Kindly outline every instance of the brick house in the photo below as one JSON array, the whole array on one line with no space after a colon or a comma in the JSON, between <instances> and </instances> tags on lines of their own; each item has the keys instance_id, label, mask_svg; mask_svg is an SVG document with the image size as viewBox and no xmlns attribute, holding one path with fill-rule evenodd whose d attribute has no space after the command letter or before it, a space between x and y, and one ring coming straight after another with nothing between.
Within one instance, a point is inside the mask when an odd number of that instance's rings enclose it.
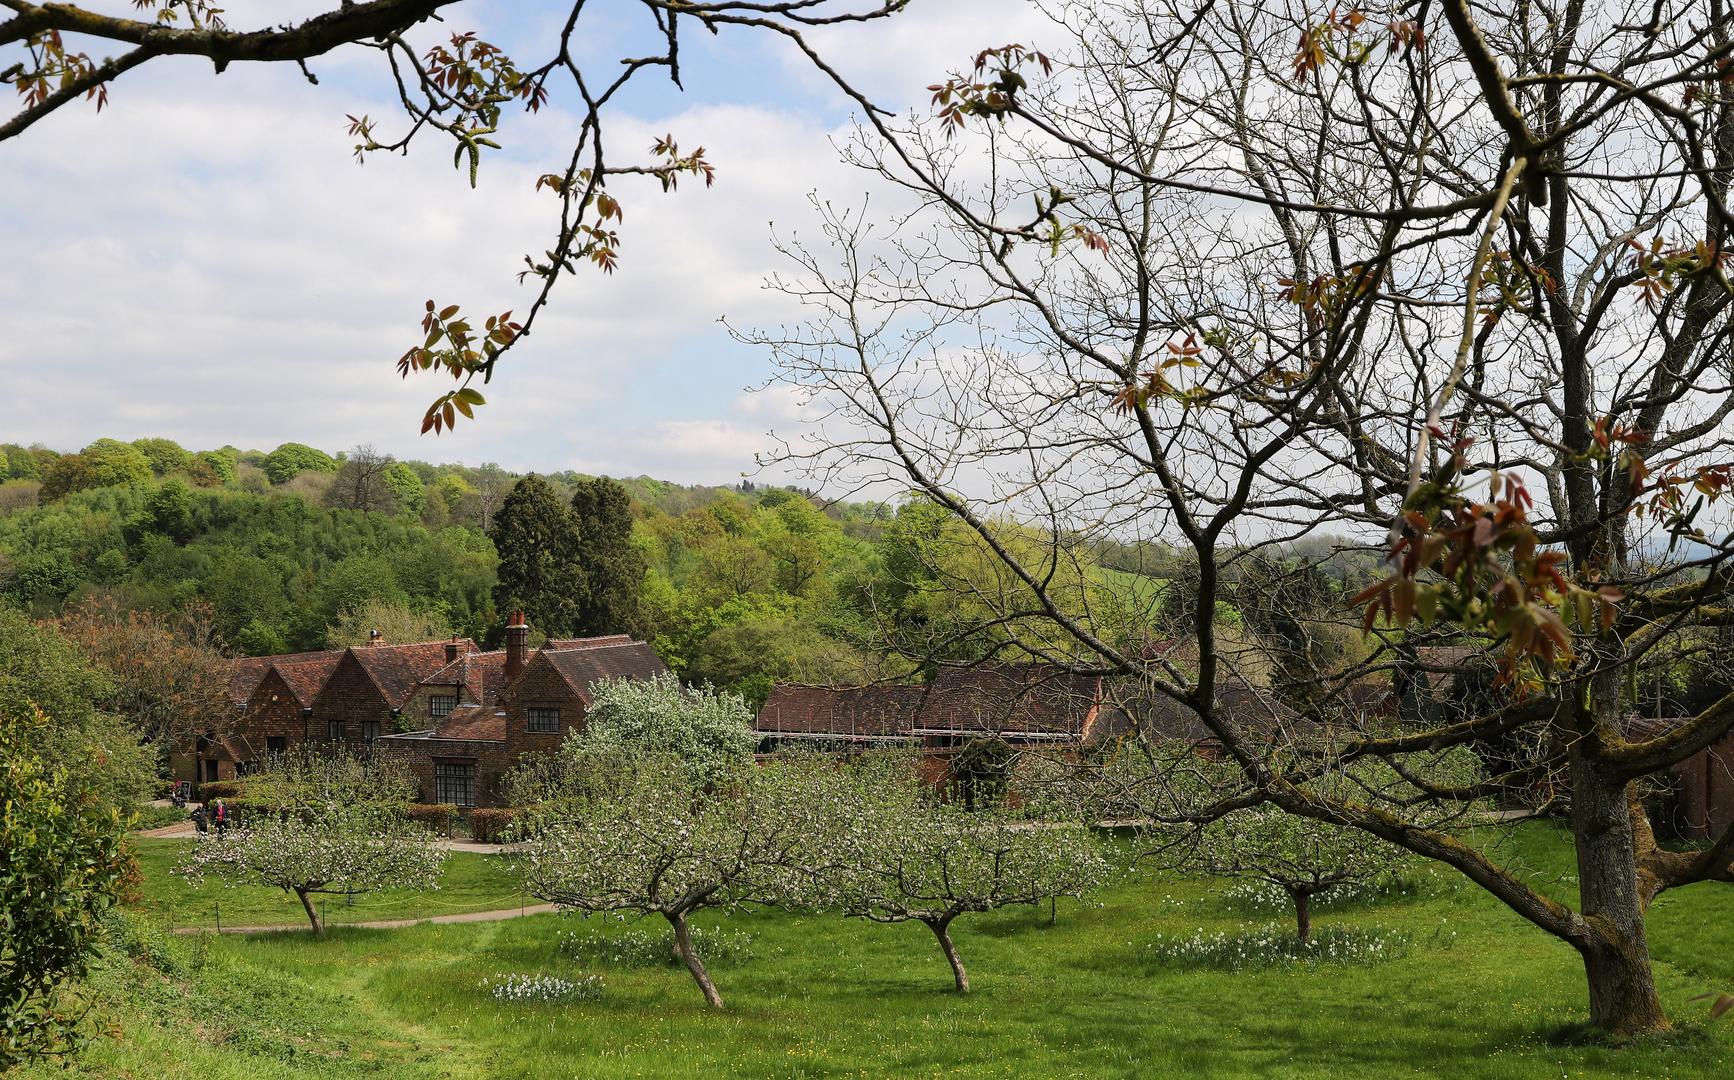
<instances>
[{"instance_id":1,"label":"brick house","mask_svg":"<svg viewBox=\"0 0 1734 1080\"><path fill-rule=\"evenodd\" d=\"M527 647L529 628L516 612L503 650L483 653L468 639L389 645L376 637L368 646L235 660L228 688L235 715L227 730L208 731L170 749L171 778L196 784L232 780L262 766L270 755L302 746L401 755L421 779L424 800L475 804L478 790L491 797L496 780L525 753L551 751L574 728L581 729L593 682L609 676L645 678L668 671L650 647L625 635L551 640L534 652ZM527 675L527 689L516 700L516 721L510 724L503 700L510 683Z\"/></svg>"},{"instance_id":2,"label":"brick house","mask_svg":"<svg viewBox=\"0 0 1734 1080\"><path fill-rule=\"evenodd\" d=\"M588 639L554 639L533 652L527 645L529 629L515 612L502 652L459 656L426 677L410 696L422 713L405 708L404 717L427 716L429 727L382 738L378 751L405 764L420 781L422 802L484 807L500 805L502 777L529 755L550 754L574 731L581 732L595 683L606 678L648 679L669 671L652 647L622 634Z\"/></svg>"},{"instance_id":3,"label":"brick house","mask_svg":"<svg viewBox=\"0 0 1734 1080\"><path fill-rule=\"evenodd\" d=\"M236 711L227 731L208 731L169 748L170 779L196 784L232 780L258 767L269 753L282 752L307 740L305 715L313 697L342 654L342 649L267 657L236 658L229 684L230 697Z\"/></svg>"}]
</instances>

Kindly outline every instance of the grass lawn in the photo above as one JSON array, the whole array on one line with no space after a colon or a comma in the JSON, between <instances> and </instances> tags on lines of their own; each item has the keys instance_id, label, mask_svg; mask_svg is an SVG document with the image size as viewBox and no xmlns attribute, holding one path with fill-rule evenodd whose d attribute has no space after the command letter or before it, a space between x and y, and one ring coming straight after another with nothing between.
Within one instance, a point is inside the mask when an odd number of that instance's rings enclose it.
<instances>
[{"instance_id":1,"label":"grass lawn","mask_svg":"<svg viewBox=\"0 0 1734 1080\"><path fill-rule=\"evenodd\" d=\"M180 855L195 842L191 839L135 839L144 878L145 910L167 927L214 927L219 913L224 926L306 925L307 918L298 898L279 890L256 887L227 888L214 877L196 889L170 870ZM356 897L350 905L343 896L323 898L327 920L332 924L393 920L510 908L526 900L514 879L505 873L499 858L460 851L450 855L438 890L385 890Z\"/></svg>"},{"instance_id":2,"label":"grass lawn","mask_svg":"<svg viewBox=\"0 0 1734 1080\"><path fill-rule=\"evenodd\" d=\"M1734 1024L1708 1022L1704 1004L1685 1000L1710 989L1734 989L1734 955L1726 946L1734 915L1734 885L1700 884L1661 901L1651 919L1662 995L1679 1034L1622 1048L1552 1045L1550 1035L1586 1018L1582 967L1575 955L1471 887L1318 915L1316 926L1376 925L1406 932L1409 954L1379 965L1275 968L1238 973L1176 970L1140 958L1154 937L1233 928L1242 921L1205 882L1147 878L1117 884L1092 905L1062 901L1053 927L1044 908L966 917L953 929L976 991L960 997L927 929L768 913L699 920L756 934L750 960L714 972L728 1011L709 1013L684 969L581 967L558 952L557 934L602 925L610 934L628 927L548 917L382 931L338 928L322 943L302 934L177 938L168 945L183 970L172 978L142 963L111 961L102 977L123 1035L100 1041L71 1065L77 1075L150 1080L370 1076L402 1078L989 1077L1379 1078L1407 1074L1478 1078L1734 1076ZM571 975L598 972L607 984L600 1000L560 1006L499 1004L477 987L483 978L509 972ZM1508 852L1563 898L1572 897L1569 851L1544 829L1528 829ZM488 861L470 855L442 897L487 887ZM153 897L162 897L162 858L146 863ZM56 1066L23 1075L64 1076Z\"/></svg>"}]
</instances>

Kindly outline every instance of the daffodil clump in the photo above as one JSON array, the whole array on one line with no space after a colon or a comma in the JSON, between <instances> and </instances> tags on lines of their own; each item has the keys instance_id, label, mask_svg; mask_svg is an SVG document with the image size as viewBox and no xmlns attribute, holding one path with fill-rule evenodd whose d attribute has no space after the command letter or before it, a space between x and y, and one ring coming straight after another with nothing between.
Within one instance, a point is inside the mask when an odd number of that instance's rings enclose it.
<instances>
[{"instance_id":1,"label":"daffodil clump","mask_svg":"<svg viewBox=\"0 0 1734 1080\"><path fill-rule=\"evenodd\" d=\"M1302 964L1310 967L1327 964L1348 965L1376 964L1407 956L1411 944L1407 934L1381 927L1326 927L1317 929L1308 941L1299 939L1290 928L1275 922L1263 925L1241 924L1233 931L1209 933L1201 928L1191 935L1160 935L1142 948L1143 960L1166 967L1238 971L1244 969Z\"/></svg>"},{"instance_id":2,"label":"daffodil clump","mask_svg":"<svg viewBox=\"0 0 1734 1080\"><path fill-rule=\"evenodd\" d=\"M500 1002L511 1004L564 1004L600 999L606 986L597 975L582 976L574 980L554 976L514 973L484 978L478 987Z\"/></svg>"}]
</instances>

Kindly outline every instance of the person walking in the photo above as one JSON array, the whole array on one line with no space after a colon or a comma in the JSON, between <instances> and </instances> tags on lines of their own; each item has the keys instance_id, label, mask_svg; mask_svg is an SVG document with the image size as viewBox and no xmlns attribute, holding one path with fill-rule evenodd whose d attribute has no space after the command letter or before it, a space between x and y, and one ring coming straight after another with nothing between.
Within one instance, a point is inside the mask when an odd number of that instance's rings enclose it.
<instances>
[{"instance_id":1,"label":"person walking","mask_svg":"<svg viewBox=\"0 0 1734 1080\"><path fill-rule=\"evenodd\" d=\"M215 804L215 821L217 833L221 835L225 833L230 821L230 814L222 799L216 799Z\"/></svg>"},{"instance_id":2,"label":"person walking","mask_svg":"<svg viewBox=\"0 0 1734 1080\"><path fill-rule=\"evenodd\" d=\"M203 835L207 833L207 814L203 805L195 805L188 817L194 824L198 834Z\"/></svg>"}]
</instances>

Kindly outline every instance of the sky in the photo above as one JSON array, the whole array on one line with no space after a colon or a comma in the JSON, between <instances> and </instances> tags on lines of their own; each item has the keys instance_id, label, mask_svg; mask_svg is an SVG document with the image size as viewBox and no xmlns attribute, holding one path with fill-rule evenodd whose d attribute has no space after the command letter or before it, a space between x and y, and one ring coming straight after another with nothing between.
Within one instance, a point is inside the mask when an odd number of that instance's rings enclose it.
<instances>
[{"instance_id":1,"label":"sky","mask_svg":"<svg viewBox=\"0 0 1734 1080\"><path fill-rule=\"evenodd\" d=\"M116 80L102 113L80 101L0 146L0 366L8 392L0 440L73 451L98 438L169 437L194 450L226 445L267 450L291 440L335 451L366 442L402 458L659 478L683 483L792 482L799 478L754 470L753 453L798 430L801 413L788 392L753 393L772 373L767 355L732 340L718 319L745 330L800 317L792 302L762 287L768 274L787 269L770 236L817 231L809 196L858 205L874 179L840 163L836 143L853 129L852 105L785 42L743 31L683 36L683 91L648 72L607 118L611 160L624 163L667 132L686 150L702 145L719 170L714 188L688 183L665 195L653 179L618 178L609 188L624 206L620 270L610 277L590 269L564 281L531 335L502 362L476 421L445 435L417 435L424 406L451 383L426 375L401 381L393 364L420 336L418 324L427 299L482 315L527 308L534 292L515 280L524 255L549 248L558 204L533 183L569 155L574 123L555 86L552 108L502 125L503 150L484 159L475 191L452 165L450 141L424 137L405 158L375 155L358 167L345 116L369 114L390 134L400 125L386 69L378 52L354 45L310 62L316 87L292 65L234 65L221 75L197 58L160 58ZM988 46L1056 36L1019 0L914 0L908 11L882 23L812 35L816 45L849 79L887 109L927 111L926 89ZM471 0L445 9L446 26L424 28L420 42L471 29L528 65L541 60L570 4L551 0ZM583 59L598 71L650 50L636 3L607 0L587 6ZM309 16L329 4L231 0L225 18L237 30ZM85 7L130 16L127 0L91 0ZM102 44L69 42L101 56Z\"/></svg>"}]
</instances>

